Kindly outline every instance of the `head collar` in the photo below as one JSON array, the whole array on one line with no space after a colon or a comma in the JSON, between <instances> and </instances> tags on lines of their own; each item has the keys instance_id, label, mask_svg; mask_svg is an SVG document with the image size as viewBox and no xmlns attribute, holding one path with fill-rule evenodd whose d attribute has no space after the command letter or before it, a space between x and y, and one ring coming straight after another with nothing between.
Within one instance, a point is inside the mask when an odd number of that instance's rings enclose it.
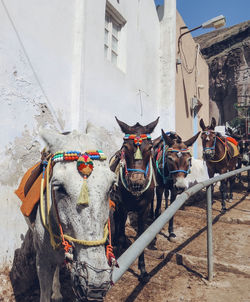
<instances>
[{"instance_id":1,"label":"head collar","mask_svg":"<svg viewBox=\"0 0 250 302\"><path fill-rule=\"evenodd\" d=\"M140 144L141 146L142 141L146 139L151 140L151 136L148 134L142 134L138 135L134 134L125 134L124 139L125 140L126 140L130 139L134 141L134 143L137 147L137 149L135 153L134 154L134 159L142 159L142 154L140 148Z\"/></svg>"}]
</instances>

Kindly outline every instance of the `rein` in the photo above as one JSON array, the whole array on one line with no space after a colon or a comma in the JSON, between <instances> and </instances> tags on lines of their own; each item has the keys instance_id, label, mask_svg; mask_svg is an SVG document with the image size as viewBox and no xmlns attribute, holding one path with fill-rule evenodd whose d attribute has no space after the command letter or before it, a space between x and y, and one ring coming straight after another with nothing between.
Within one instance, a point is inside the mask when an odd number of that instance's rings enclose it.
<instances>
[{"instance_id":1,"label":"rein","mask_svg":"<svg viewBox=\"0 0 250 302\"><path fill-rule=\"evenodd\" d=\"M155 178L152 163L152 159L150 156L149 164L148 162L147 169L146 168L147 172L149 169L149 177L148 182L145 188L140 191L137 192L136 191L136 195L140 195L144 193L149 187L151 183L153 176L155 182ZM135 192L132 192L129 188L123 174L123 168L124 164L123 162L120 166L120 178L122 182L122 183L126 190L133 194L135 193ZM126 169L125 171L132 170L134 171L139 170L143 172L143 173L145 172L144 170L136 169L128 169L124 168Z\"/></svg>"},{"instance_id":2,"label":"rein","mask_svg":"<svg viewBox=\"0 0 250 302\"><path fill-rule=\"evenodd\" d=\"M127 168L126 171L138 172L143 173L145 177L147 176L149 167L149 163L148 162L146 169L146 170L139 169L135 169Z\"/></svg>"},{"instance_id":3,"label":"rein","mask_svg":"<svg viewBox=\"0 0 250 302\"><path fill-rule=\"evenodd\" d=\"M54 154L50 157L49 161L43 161L43 174L41 182L40 197L41 218L44 226L47 230L49 232L51 245L54 249L58 247L63 243L66 253L72 247L66 240L86 246L96 246L105 244L107 240L109 232L108 227L108 221L104 227L104 234L102 239L98 240L80 240L63 233L55 201L52 199L53 204L56 209L57 217L57 223L60 230L60 236L54 234L52 228L49 214L52 206L51 199L51 193L49 180L50 178L50 170L57 162L62 161L77 161L77 165L79 159L81 160L83 155L87 156L91 159L101 160L105 160L106 157L101 150L96 150L94 151L89 151L82 154L76 151L62 152L58 152ZM44 186L45 170L47 170L46 199L46 205L44 199ZM77 166L79 173L83 172L83 178L86 172L83 168L79 171L79 166ZM61 241L57 244L54 238L61 239ZM86 161L85 169L88 166ZM45 210L47 207L47 213ZM87 175L89 176L91 172ZM81 165L83 164L81 161Z\"/></svg>"}]
</instances>

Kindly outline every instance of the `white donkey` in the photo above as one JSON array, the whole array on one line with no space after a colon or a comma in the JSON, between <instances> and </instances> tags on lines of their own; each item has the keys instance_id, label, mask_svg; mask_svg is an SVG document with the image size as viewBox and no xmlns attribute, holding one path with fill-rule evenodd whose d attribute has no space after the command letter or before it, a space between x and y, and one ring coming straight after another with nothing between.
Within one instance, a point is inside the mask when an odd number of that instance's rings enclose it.
<instances>
[{"instance_id":1,"label":"white donkey","mask_svg":"<svg viewBox=\"0 0 250 302\"><path fill-rule=\"evenodd\" d=\"M72 285L77 301L102 301L111 284L111 276L112 270L108 263L105 252L105 244L108 232L107 224L109 213L108 193L111 185L115 179L115 175L109 168L107 160L96 160L90 157L84 162L85 157L81 157L86 151L96 149L105 151L108 142L103 137L98 139L90 133L84 134L73 132L66 135L44 129L39 132L46 143L50 152L59 156L51 157L52 161L48 164L52 175L44 193L44 197L40 203L33 229L37 271L40 285L40 302L61 301L62 297L60 293L59 278L58 268L65 260L65 254L70 257L69 265L71 272ZM83 201L82 190L84 181L88 191L88 201ZM72 247L64 250L62 243L72 245ZM83 167L88 168L85 172ZM89 176L86 180L85 174Z\"/></svg>"}]
</instances>

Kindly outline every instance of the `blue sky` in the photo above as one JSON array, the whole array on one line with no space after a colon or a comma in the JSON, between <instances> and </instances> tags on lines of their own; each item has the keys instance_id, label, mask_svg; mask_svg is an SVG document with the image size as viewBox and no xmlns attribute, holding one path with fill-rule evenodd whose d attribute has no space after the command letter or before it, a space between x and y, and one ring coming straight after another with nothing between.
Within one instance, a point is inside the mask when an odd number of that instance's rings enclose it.
<instances>
[{"instance_id":1,"label":"blue sky","mask_svg":"<svg viewBox=\"0 0 250 302\"><path fill-rule=\"evenodd\" d=\"M226 27L229 27L233 25L238 24L242 22L250 20L250 0L176 0L178 10L189 29L196 27L208 20L219 15L224 15L226 19ZM201 29L193 32L193 36L200 35L214 29ZM155 3L161 5L163 4L163 0L155 0Z\"/></svg>"}]
</instances>

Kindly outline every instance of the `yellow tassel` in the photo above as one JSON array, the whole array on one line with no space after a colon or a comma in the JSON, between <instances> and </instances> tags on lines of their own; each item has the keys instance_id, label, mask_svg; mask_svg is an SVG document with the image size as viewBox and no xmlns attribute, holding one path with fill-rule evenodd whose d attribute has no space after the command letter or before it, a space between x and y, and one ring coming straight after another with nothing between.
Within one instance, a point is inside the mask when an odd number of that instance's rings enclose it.
<instances>
[{"instance_id":1,"label":"yellow tassel","mask_svg":"<svg viewBox=\"0 0 250 302\"><path fill-rule=\"evenodd\" d=\"M84 179L80 194L78 200L77 204L86 205L89 203L88 189L87 184L87 179L85 176Z\"/></svg>"},{"instance_id":2,"label":"yellow tassel","mask_svg":"<svg viewBox=\"0 0 250 302\"><path fill-rule=\"evenodd\" d=\"M142 159L142 154L140 150L139 146L138 146L136 151L134 155L134 158L137 159Z\"/></svg>"}]
</instances>

